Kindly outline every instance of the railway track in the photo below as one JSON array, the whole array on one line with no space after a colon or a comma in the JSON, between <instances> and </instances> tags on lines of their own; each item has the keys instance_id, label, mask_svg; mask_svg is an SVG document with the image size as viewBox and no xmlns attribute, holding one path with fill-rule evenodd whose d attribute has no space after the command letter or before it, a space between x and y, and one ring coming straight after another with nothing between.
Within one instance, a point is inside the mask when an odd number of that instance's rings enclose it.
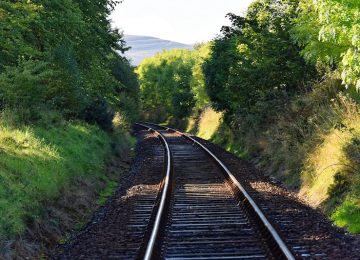
<instances>
[{"instance_id":1,"label":"railway track","mask_svg":"<svg viewBox=\"0 0 360 260\"><path fill-rule=\"evenodd\" d=\"M254 167L210 142L178 132L173 129L142 123L133 127L139 141L136 147L136 156L128 173L121 181L116 191L103 206L99 208L87 224L55 252L53 259L171 259L175 260L234 259L359 259L360 251L360 237L347 234L344 230L337 228L320 212L310 207L294 194L282 187L279 183L257 171Z\"/></svg>"},{"instance_id":2,"label":"railway track","mask_svg":"<svg viewBox=\"0 0 360 260\"><path fill-rule=\"evenodd\" d=\"M230 259L295 259L293 254L250 196L221 161L205 147L193 138L175 130L148 123L137 123L142 127L157 134L164 146L165 154L164 177L162 181L158 200L153 209L152 216L149 222L143 243L139 251L138 259L171 259L175 260Z\"/></svg>"}]
</instances>

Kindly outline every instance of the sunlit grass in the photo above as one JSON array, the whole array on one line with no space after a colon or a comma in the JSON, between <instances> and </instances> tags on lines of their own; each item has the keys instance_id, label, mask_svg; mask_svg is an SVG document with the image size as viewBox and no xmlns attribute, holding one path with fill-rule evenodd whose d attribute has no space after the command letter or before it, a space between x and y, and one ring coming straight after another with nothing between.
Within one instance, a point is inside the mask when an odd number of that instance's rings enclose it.
<instances>
[{"instance_id":1,"label":"sunlit grass","mask_svg":"<svg viewBox=\"0 0 360 260\"><path fill-rule=\"evenodd\" d=\"M328 189L334 181L334 177L337 172L341 172L348 169L350 164L345 155L344 147L350 142L352 135L349 131L342 131L334 128L331 132L323 137L323 141L319 146L314 149L315 150L306 157L308 157L305 168L301 174L303 178L304 182L299 194L305 195L312 205L317 206L328 198Z\"/></svg>"},{"instance_id":2,"label":"sunlit grass","mask_svg":"<svg viewBox=\"0 0 360 260\"><path fill-rule=\"evenodd\" d=\"M212 138L218 129L221 123L221 121L223 114L215 111L212 108L208 107L203 112L199 121L198 131L197 136L207 140Z\"/></svg>"},{"instance_id":3,"label":"sunlit grass","mask_svg":"<svg viewBox=\"0 0 360 260\"><path fill-rule=\"evenodd\" d=\"M328 132L323 132L320 138L322 141L318 146L314 147L310 153L306 154L306 160L305 165L301 173L303 182L300 192L304 195L313 206L317 206L322 205L331 216L336 225L347 228L351 232L357 233L360 232L360 140L360 117L358 108L356 103L343 97L340 97L341 104L335 108L338 112L337 124ZM338 175L342 177L338 181L334 178Z\"/></svg>"},{"instance_id":4,"label":"sunlit grass","mask_svg":"<svg viewBox=\"0 0 360 260\"><path fill-rule=\"evenodd\" d=\"M60 126L47 128L37 127L25 127L15 128L4 126L0 127L0 235L7 237L12 237L23 233L27 224L41 215L42 204L53 199L58 196L62 188L69 184L74 176L84 177L100 175L104 172L104 160L110 153L110 137L96 127L82 123L74 122Z\"/></svg>"},{"instance_id":5,"label":"sunlit grass","mask_svg":"<svg viewBox=\"0 0 360 260\"><path fill-rule=\"evenodd\" d=\"M187 125L186 132L192 132L196 125L196 122L195 118L191 117L188 119Z\"/></svg>"}]
</instances>

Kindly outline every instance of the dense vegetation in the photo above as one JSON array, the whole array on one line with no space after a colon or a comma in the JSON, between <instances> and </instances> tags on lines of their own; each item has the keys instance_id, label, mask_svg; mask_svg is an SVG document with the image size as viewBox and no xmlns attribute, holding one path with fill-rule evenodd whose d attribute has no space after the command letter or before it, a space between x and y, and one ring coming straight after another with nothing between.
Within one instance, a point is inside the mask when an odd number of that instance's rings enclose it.
<instances>
[{"instance_id":1,"label":"dense vegetation","mask_svg":"<svg viewBox=\"0 0 360 260\"><path fill-rule=\"evenodd\" d=\"M358 46L359 28L359 6L353 1L317 1L316 4L307 0L284 0L280 1L266 0L258 0L250 6L245 17L241 17L230 14L231 26L222 28L222 36L214 40L212 47L212 55L204 64L206 87L215 109L225 112L222 138L216 138L219 142L232 147L242 147L251 158L256 157L259 165L281 178L290 186L297 189L315 206L321 205L339 225L346 226L353 232L360 232L360 210L359 205L360 183L357 139L359 133L358 116L359 108L355 101L359 99L358 91L360 78Z\"/></svg>"},{"instance_id":2,"label":"dense vegetation","mask_svg":"<svg viewBox=\"0 0 360 260\"><path fill-rule=\"evenodd\" d=\"M204 44L195 46L195 50L192 51L180 49L176 49L159 53L153 57L145 59L139 66L137 70L139 77L141 91L140 92L143 109L143 115L146 119L161 122L171 120L179 123L183 119L189 117L194 108L201 108L207 103L208 99L205 89L202 67L204 60L209 54L209 45Z\"/></svg>"},{"instance_id":3,"label":"dense vegetation","mask_svg":"<svg viewBox=\"0 0 360 260\"><path fill-rule=\"evenodd\" d=\"M228 13L231 25L222 27L220 35L210 43L196 45L193 50L177 50L165 51L143 61L135 71L122 54L128 49L120 32L111 28L108 16L119 0L40 0L14 1L0 1L0 205L0 247L19 248L8 242L19 240L26 232L34 234L30 227L40 226L47 205L52 203L78 179L111 184L104 191L109 195L116 185L104 175L105 162L117 144L129 145L128 137L124 133L130 124L141 115L144 119L174 125L209 139L254 162L261 168L283 180L288 187L298 190L312 205L321 207L338 225L347 227L351 232L360 232L360 53L360 17L359 0L255 0L243 17ZM91 185L92 189L99 189L98 185ZM52 225L60 225L55 218Z\"/></svg>"},{"instance_id":4,"label":"dense vegetation","mask_svg":"<svg viewBox=\"0 0 360 260\"><path fill-rule=\"evenodd\" d=\"M41 111L51 109L59 111L67 118L77 118L84 119L90 122L97 122L105 128L109 127L109 122L99 122L106 120L104 114L117 110L129 116L137 113L137 83L128 61L118 54L126 50L122 36L118 31L111 29L109 21L107 17L117 1L103 0L97 2L72 0L61 1L45 0L35 0L33 1L1 1L0 6L0 29L1 33L0 50L0 84L1 106L18 110L26 111L29 116L23 119L34 121Z\"/></svg>"},{"instance_id":5,"label":"dense vegetation","mask_svg":"<svg viewBox=\"0 0 360 260\"><path fill-rule=\"evenodd\" d=\"M111 28L108 16L119 1L111 0L39 0L17 1L0 1L0 148L1 152L0 181L0 254L4 253L4 246L8 244L9 250L19 250L20 246L11 245L12 241L20 240L26 233L35 236L34 227L43 225L44 214L47 206L55 204L60 194L64 196L74 185L78 185L77 189L92 189L93 194L98 194L100 186L96 184L84 188L75 179L81 179L83 183L92 182L99 183L108 181L105 172L105 163L114 152L114 147L119 145L130 146L126 132L130 124L137 118L139 110L139 88L137 78L129 61L121 56L127 48L120 32ZM25 245L24 250L35 254L39 249L38 245L32 247ZM40 243L48 238L40 236L33 238L32 243ZM57 219L50 219L51 227L63 225ZM56 210L65 214L66 208ZM78 197L89 195L87 191ZM77 214L78 219L84 215Z\"/></svg>"},{"instance_id":6,"label":"dense vegetation","mask_svg":"<svg viewBox=\"0 0 360 260\"><path fill-rule=\"evenodd\" d=\"M239 17L232 14L228 15L232 23L231 27L222 27L222 36L214 40L211 58L204 63L204 72L206 76L206 87L215 109L226 111L230 115L244 115L249 113L265 117L269 107L280 106L290 96L301 90L308 81L316 76L314 68L306 64L299 52L299 48L291 39L289 30L296 12L297 5L295 1L282 1L281 8L278 1L256 1L249 9L246 17Z\"/></svg>"},{"instance_id":7,"label":"dense vegetation","mask_svg":"<svg viewBox=\"0 0 360 260\"><path fill-rule=\"evenodd\" d=\"M351 232L360 232L360 173L359 119L360 57L359 53L360 41L360 22L359 1L349 0L340 1L334 0L257 0L252 3L244 16L228 15L232 25L221 28L221 34L211 42L207 55L201 59L199 76L201 80L193 85L186 84L189 97L194 95L197 86L204 91L205 102L187 109L181 116L188 119L191 112L188 129L202 136L207 137L242 156L250 159L263 169L281 179L290 187L299 191L313 206L320 206L339 226L346 226ZM142 96L149 91L161 96L160 89L169 87L172 98L182 94L174 76L179 72L175 66L169 74L163 73L163 78L149 77L148 70L168 68L168 53L163 53L149 60L140 66L141 91ZM181 70L183 80L194 75L194 63L189 52L177 51L176 59L187 64L188 70ZM178 115L174 112L179 103L174 101L163 106L163 101L153 107L166 109L168 114L159 121ZM216 133L217 121L222 116L221 124ZM208 109L209 104L217 113ZM199 108L205 108L200 115ZM197 103L187 102L191 105ZM153 100L159 100L153 96Z\"/></svg>"},{"instance_id":8,"label":"dense vegetation","mask_svg":"<svg viewBox=\"0 0 360 260\"><path fill-rule=\"evenodd\" d=\"M314 64L319 68L326 71L331 71L336 69L340 72L343 83L347 88L360 90L360 60L358 52L360 45L360 24L359 1L355 0L346 0L342 1L330 0L318 0L315 5L311 1L305 0L301 0L299 4L299 15L294 21L294 25L292 29L292 34L293 38L302 48L301 54L308 61Z\"/></svg>"}]
</instances>

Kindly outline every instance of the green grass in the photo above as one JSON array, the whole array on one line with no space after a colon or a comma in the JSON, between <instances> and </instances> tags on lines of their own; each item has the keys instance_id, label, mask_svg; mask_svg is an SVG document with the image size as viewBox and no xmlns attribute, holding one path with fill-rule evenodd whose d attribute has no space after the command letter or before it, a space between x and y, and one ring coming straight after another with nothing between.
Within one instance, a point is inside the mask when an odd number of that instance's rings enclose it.
<instances>
[{"instance_id":1,"label":"green grass","mask_svg":"<svg viewBox=\"0 0 360 260\"><path fill-rule=\"evenodd\" d=\"M222 146L226 150L235 154L241 158L245 159L249 159L249 155L246 150L244 150L242 145L240 145L237 139L229 128L225 127L224 128L223 119L224 114L216 111L210 107L206 107L199 116L199 118L189 118L186 132L187 131L192 133L197 136L204 139L212 141L212 142Z\"/></svg>"},{"instance_id":2,"label":"green grass","mask_svg":"<svg viewBox=\"0 0 360 260\"><path fill-rule=\"evenodd\" d=\"M352 135L349 131L341 131L337 129L333 129L328 133L323 135L321 144L314 147L313 151L307 154L307 159L304 165L304 167L301 173L303 180L302 186L300 190L300 194L305 196L313 206L318 206L329 198L328 189L334 182L335 173L347 171L351 164L347 158L343 148L350 142ZM354 125L355 127L360 128Z\"/></svg>"},{"instance_id":3,"label":"green grass","mask_svg":"<svg viewBox=\"0 0 360 260\"><path fill-rule=\"evenodd\" d=\"M221 123L222 119L222 113L217 112L210 108L206 108L203 112L199 121L198 131L197 136L207 140L211 139L216 133Z\"/></svg>"},{"instance_id":4,"label":"green grass","mask_svg":"<svg viewBox=\"0 0 360 260\"><path fill-rule=\"evenodd\" d=\"M115 181L109 180L107 185L105 189L103 189L100 193L100 195L97 201L98 205L104 205L107 200L114 192L118 186L118 183Z\"/></svg>"},{"instance_id":5,"label":"green grass","mask_svg":"<svg viewBox=\"0 0 360 260\"><path fill-rule=\"evenodd\" d=\"M10 238L21 234L25 231L27 224L40 215L44 203L52 200L59 196L63 188L71 184L73 177L83 177L98 176L104 173L104 162L111 152L110 137L97 127L78 122L70 122L60 126L48 127L20 127L0 126L0 234L6 238Z\"/></svg>"}]
</instances>

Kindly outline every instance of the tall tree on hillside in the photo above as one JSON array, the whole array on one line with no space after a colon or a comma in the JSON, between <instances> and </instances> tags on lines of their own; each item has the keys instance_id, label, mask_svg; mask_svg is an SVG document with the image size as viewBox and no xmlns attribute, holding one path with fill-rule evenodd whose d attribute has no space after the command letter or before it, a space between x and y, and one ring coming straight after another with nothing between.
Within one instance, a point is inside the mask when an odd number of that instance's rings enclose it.
<instances>
[{"instance_id":1,"label":"tall tree on hillside","mask_svg":"<svg viewBox=\"0 0 360 260\"><path fill-rule=\"evenodd\" d=\"M203 64L206 78L206 88L211 99L218 110L225 110L231 114L239 111L255 113L257 109L264 110L268 106L276 106L276 101L289 95L302 88L305 82L314 76L316 70L311 66L307 66L300 54L300 48L292 41L290 31L293 21L297 14L298 0L260 0L254 2L249 8L245 17L229 14L228 16L231 22L231 26L222 27L222 35L215 40L212 46L212 56Z\"/></svg>"}]
</instances>

